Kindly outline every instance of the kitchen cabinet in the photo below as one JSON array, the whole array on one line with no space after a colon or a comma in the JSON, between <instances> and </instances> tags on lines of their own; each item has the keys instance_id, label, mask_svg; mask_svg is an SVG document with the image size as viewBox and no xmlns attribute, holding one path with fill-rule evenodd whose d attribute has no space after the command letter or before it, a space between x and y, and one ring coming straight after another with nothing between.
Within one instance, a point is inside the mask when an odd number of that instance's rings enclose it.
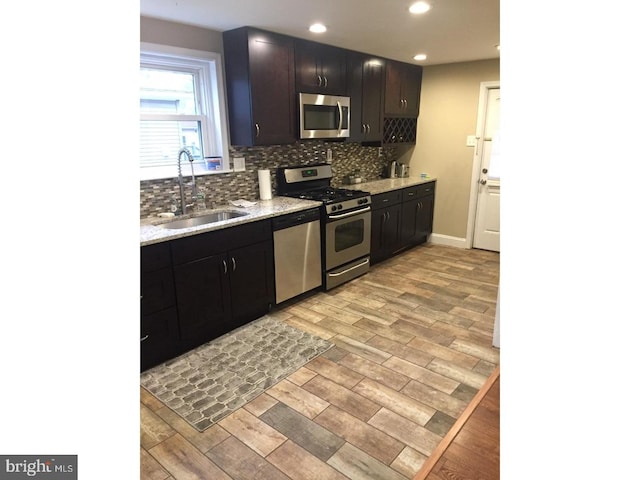
<instances>
[{"instance_id":1,"label":"kitchen cabinet","mask_svg":"<svg viewBox=\"0 0 640 480\"><path fill-rule=\"evenodd\" d=\"M204 343L267 313L275 302L274 291L273 250L270 221L264 220L174 240L171 244L173 257L176 297L180 334L180 350L185 351Z\"/></svg>"},{"instance_id":2,"label":"kitchen cabinet","mask_svg":"<svg viewBox=\"0 0 640 480\"><path fill-rule=\"evenodd\" d=\"M223 32L224 56L230 137L231 145L251 146L294 143L297 139L295 88L295 61L294 38L247 27Z\"/></svg>"},{"instance_id":3,"label":"kitchen cabinet","mask_svg":"<svg viewBox=\"0 0 640 480\"><path fill-rule=\"evenodd\" d=\"M178 338L178 325L170 250L169 243L159 244L141 247L140 265L141 293L140 298L141 304L140 351L141 371L145 370L166 360L171 358L176 354Z\"/></svg>"},{"instance_id":4,"label":"kitchen cabinet","mask_svg":"<svg viewBox=\"0 0 640 480\"><path fill-rule=\"evenodd\" d=\"M347 92L347 51L341 48L301 39L295 39L295 64L296 92L346 96Z\"/></svg>"},{"instance_id":5,"label":"kitchen cabinet","mask_svg":"<svg viewBox=\"0 0 640 480\"><path fill-rule=\"evenodd\" d=\"M422 67L415 65L389 60L386 65L385 88L385 116L417 117L419 112L420 93L422 78Z\"/></svg>"},{"instance_id":6,"label":"kitchen cabinet","mask_svg":"<svg viewBox=\"0 0 640 480\"><path fill-rule=\"evenodd\" d=\"M402 194L400 189L372 196L371 250L370 257L371 265L391 257L400 246L400 234L401 206Z\"/></svg>"},{"instance_id":7,"label":"kitchen cabinet","mask_svg":"<svg viewBox=\"0 0 640 480\"><path fill-rule=\"evenodd\" d=\"M435 182L428 183L403 189L402 192L402 209L401 222L400 243L403 248L427 241L428 238L432 231L435 191Z\"/></svg>"},{"instance_id":8,"label":"kitchen cabinet","mask_svg":"<svg viewBox=\"0 0 640 480\"><path fill-rule=\"evenodd\" d=\"M348 59L348 94L351 99L351 125L350 136L347 141L358 142L381 142L383 133L383 114L385 71L385 59L372 57L356 52L349 52Z\"/></svg>"}]
</instances>

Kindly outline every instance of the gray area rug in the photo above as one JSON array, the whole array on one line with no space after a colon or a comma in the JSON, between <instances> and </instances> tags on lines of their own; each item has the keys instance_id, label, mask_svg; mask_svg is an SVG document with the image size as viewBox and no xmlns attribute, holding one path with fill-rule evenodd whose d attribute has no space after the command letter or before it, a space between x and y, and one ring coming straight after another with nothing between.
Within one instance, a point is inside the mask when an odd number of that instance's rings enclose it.
<instances>
[{"instance_id":1,"label":"gray area rug","mask_svg":"<svg viewBox=\"0 0 640 480\"><path fill-rule=\"evenodd\" d=\"M198 430L203 431L242 406L317 356L333 346L331 342L294 328L281 321L265 316L180 356L141 373L141 385L148 391Z\"/></svg>"}]
</instances>

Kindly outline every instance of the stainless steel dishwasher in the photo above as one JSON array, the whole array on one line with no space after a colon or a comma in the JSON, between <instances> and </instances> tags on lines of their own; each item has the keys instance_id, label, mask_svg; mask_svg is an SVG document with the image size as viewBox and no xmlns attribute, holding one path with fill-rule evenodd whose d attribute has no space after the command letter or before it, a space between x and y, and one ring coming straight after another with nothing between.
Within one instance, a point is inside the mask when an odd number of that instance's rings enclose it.
<instances>
[{"instance_id":1,"label":"stainless steel dishwasher","mask_svg":"<svg viewBox=\"0 0 640 480\"><path fill-rule=\"evenodd\" d=\"M318 208L275 217L272 221L274 246L275 280L276 305L277 304L318 287L322 284L321 245L320 213Z\"/></svg>"}]
</instances>

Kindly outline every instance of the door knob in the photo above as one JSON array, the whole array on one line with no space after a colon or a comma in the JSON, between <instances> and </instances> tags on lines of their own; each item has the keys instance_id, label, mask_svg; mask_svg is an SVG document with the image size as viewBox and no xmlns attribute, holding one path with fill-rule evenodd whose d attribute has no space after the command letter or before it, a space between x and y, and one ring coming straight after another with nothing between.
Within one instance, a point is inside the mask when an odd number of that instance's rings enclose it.
<instances>
[{"instance_id":1,"label":"door knob","mask_svg":"<svg viewBox=\"0 0 640 480\"><path fill-rule=\"evenodd\" d=\"M481 181L480 179L480 184L485 185L487 182L487 180L483 179Z\"/></svg>"}]
</instances>

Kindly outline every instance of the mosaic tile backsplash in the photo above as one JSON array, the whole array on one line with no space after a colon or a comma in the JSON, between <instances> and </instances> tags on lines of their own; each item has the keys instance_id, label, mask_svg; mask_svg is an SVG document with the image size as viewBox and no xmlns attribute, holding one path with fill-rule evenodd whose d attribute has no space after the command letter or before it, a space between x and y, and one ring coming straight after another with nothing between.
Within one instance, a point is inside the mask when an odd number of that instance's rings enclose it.
<instances>
[{"instance_id":1,"label":"mosaic tile backsplash","mask_svg":"<svg viewBox=\"0 0 640 480\"><path fill-rule=\"evenodd\" d=\"M270 169L272 174L272 187L275 195L275 168L283 166L295 166L326 162L327 150L331 149L333 158L331 162L333 174L332 186L337 186L347 183L345 178L359 168L363 181L373 180L384 176L389 163L398 157L397 147L369 147L353 143L326 142L319 140L310 140L288 145L279 145L263 147L230 147L230 157L244 157L246 171L197 176L198 189L205 191L207 208L219 205L227 205L229 201L238 199L255 200L259 198L258 169ZM140 218L147 218L170 210L175 198L179 198L179 190L177 177L157 180L140 181ZM187 190L191 184L190 178L185 176L185 185Z\"/></svg>"}]
</instances>

